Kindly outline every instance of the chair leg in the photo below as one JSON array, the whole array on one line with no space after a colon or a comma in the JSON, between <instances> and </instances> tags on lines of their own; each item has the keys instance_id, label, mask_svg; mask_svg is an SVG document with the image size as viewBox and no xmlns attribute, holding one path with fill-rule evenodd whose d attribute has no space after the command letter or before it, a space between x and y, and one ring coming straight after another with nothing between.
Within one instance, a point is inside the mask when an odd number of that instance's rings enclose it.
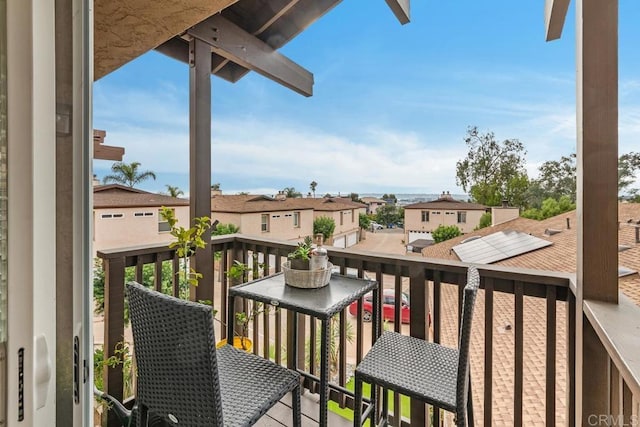
<instances>
[{"instance_id":1,"label":"chair leg","mask_svg":"<svg viewBox=\"0 0 640 427\"><path fill-rule=\"evenodd\" d=\"M388 425L388 389L384 387L382 389L382 403L381 424L383 425ZM394 415L395 417L395 412Z\"/></svg>"},{"instance_id":2,"label":"chair leg","mask_svg":"<svg viewBox=\"0 0 640 427\"><path fill-rule=\"evenodd\" d=\"M379 400L378 393L378 386L372 381L370 390L371 390L370 394L371 406L372 408L369 414L370 426L377 426L378 420L378 404Z\"/></svg>"},{"instance_id":3,"label":"chair leg","mask_svg":"<svg viewBox=\"0 0 640 427\"><path fill-rule=\"evenodd\" d=\"M297 427L301 426L301 387L299 383L294 390L292 390L292 399L293 421L293 426Z\"/></svg>"},{"instance_id":4,"label":"chair leg","mask_svg":"<svg viewBox=\"0 0 640 427\"><path fill-rule=\"evenodd\" d=\"M469 377L468 391L467 412L467 425L470 427L474 427L473 407L472 392L471 384L471 380Z\"/></svg>"},{"instance_id":5,"label":"chair leg","mask_svg":"<svg viewBox=\"0 0 640 427\"><path fill-rule=\"evenodd\" d=\"M362 423L362 402L363 398L362 393L362 381L359 377L357 373L355 375L355 381L354 388L355 386L354 419L354 427L361 427Z\"/></svg>"}]
</instances>

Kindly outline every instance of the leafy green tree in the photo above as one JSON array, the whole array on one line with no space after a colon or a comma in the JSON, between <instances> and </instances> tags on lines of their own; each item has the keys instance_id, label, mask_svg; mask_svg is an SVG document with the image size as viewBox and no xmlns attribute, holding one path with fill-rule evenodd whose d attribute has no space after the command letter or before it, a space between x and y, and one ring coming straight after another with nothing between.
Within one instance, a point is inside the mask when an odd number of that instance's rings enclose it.
<instances>
[{"instance_id":1,"label":"leafy green tree","mask_svg":"<svg viewBox=\"0 0 640 427\"><path fill-rule=\"evenodd\" d=\"M397 206L392 204L386 204L379 207L376 211L375 218L377 222L384 225L389 224L394 224L404 219L403 208Z\"/></svg>"},{"instance_id":2,"label":"leafy green tree","mask_svg":"<svg viewBox=\"0 0 640 427\"><path fill-rule=\"evenodd\" d=\"M574 210L577 206L571 200L569 196L562 196L557 200L552 198L548 198L543 201L541 208L531 208L522 212L521 216L525 218L540 220L546 219L568 211Z\"/></svg>"},{"instance_id":3,"label":"leafy green tree","mask_svg":"<svg viewBox=\"0 0 640 427\"><path fill-rule=\"evenodd\" d=\"M283 190L283 192L286 196L288 198L297 198L302 197L302 194L293 187L285 187Z\"/></svg>"},{"instance_id":4,"label":"leafy green tree","mask_svg":"<svg viewBox=\"0 0 640 427\"><path fill-rule=\"evenodd\" d=\"M211 190L218 191L221 189L221 184L219 183L213 183L211 186Z\"/></svg>"},{"instance_id":5,"label":"leafy green tree","mask_svg":"<svg viewBox=\"0 0 640 427\"><path fill-rule=\"evenodd\" d=\"M364 203L361 198L360 198L358 193L353 193L352 191L349 196L353 202L362 203Z\"/></svg>"},{"instance_id":6,"label":"leafy green tree","mask_svg":"<svg viewBox=\"0 0 640 427\"><path fill-rule=\"evenodd\" d=\"M359 227L362 229L369 229L371 221L369 217L365 214L361 213L359 215Z\"/></svg>"},{"instance_id":7,"label":"leafy green tree","mask_svg":"<svg viewBox=\"0 0 640 427\"><path fill-rule=\"evenodd\" d=\"M435 243L439 243L453 238L461 235L462 233L458 227L454 225L446 226L440 225L431 233Z\"/></svg>"},{"instance_id":8,"label":"leafy green tree","mask_svg":"<svg viewBox=\"0 0 640 427\"><path fill-rule=\"evenodd\" d=\"M568 196L571 201L575 202L577 185L576 174L576 154L573 153L568 156L562 156L559 161L545 161L539 168L539 177L534 181L538 187L539 191L537 195L539 199L530 201L533 207L541 207L543 201L549 198L558 200L563 196ZM533 188L534 192L537 189Z\"/></svg>"},{"instance_id":9,"label":"leafy green tree","mask_svg":"<svg viewBox=\"0 0 640 427\"><path fill-rule=\"evenodd\" d=\"M477 230L491 226L492 222L492 217L491 213L487 212L485 212L480 218L479 223L475 230Z\"/></svg>"},{"instance_id":10,"label":"leafy green tree","mask_svg":"<svg viewBox=\"0 0 640 427\"><path fill-rule=\"evenodd\" d=\"M325 216L321 216L314 219L313 226L313 231L314 235L318 234L322 234L325 241L326 241L332 236L335 229L335 219Z\"/></svg>"},{"instance_id":11,"label":"leafy green tree","mask_svg":"<svg viewBox=\"0 0 640 427\"><path fill-rule=\"evenodd\" d=\"M465 159L458 161L456 165L456 183L462 187L471 196L472 200L478 203L491 206L500 205L503 199L512 197L511 203L516 204L526 190L528 180L525 168L525 159L526 151L523 144L518 139L505 140L501 142L496 141L493 132L481 133L476 126L468 128L465 143L469 147L469 151Z\"/></svg>"},{"instance_id":12,"label":"leafy green tree","mask_svg":"<svg viewBox=\"0 0 640 427\"><path fill-rule=\"evenodd\" d=\"M151 171L140 171L141 162L133 162L129 164L122 162L115 162L111 168L112 174L108 175L103 178L103 183L106 184L112 182L132 187L150 178L154 180L156 179L155 173Z\"/></svg>"},{"instance_id":13,"label":"leafy green tree","mask_svg":"<svg viewBox=\"0 0 640 427\"><path fill-rule=\"evenodd\" d=\"M313 195L314 199L315 197L315 191L318 185L316 181L315 180L310 183L310 190L312 191Z\"/></svg>"},{"instance_id":14,"label":"leafy green tree","mask_svg":"<svg viewBox=\"0 0 640 427\"><path fill-rule=\"evenodd\" d=\"M382 197L382 200L384 200L388 203L391 203L396 204L397 202L397 196L396 198L395 194L388 194L384 193Z\"/></svg>"},{"instance_id":15,"label":"leafy green tree","mask_svg":"<svg viewBox=\"0 0 640 427\"><path fill-rule=\"evenodd\" d=\"M240 228L234 224L230 223L226 224L222 223L224 224L217 224L215 228L215 229L212 230L211 234L217 236L231 234L239 233L240 232Z\"/></svg>"},{"instance_id":16,"label":"leafy green tree","mask_svg":"<svg viewBox=\"0 0 640 427\"><path fill-rule=\"evenodd\" d=\"M176 186L173 186L168 184L164 186L168 189L166 194L172 197L177 198L182 195L184 195L184 192Z\"/></svg>"},{"instance_id":17,"label":"leafy green tree","mask_svg":"<svg viewBox=\"0 0 640 427\"><path fill-rule=\"evenodd\" d=\"M632 189L628 188L636 181L636 175L640 167L640 153L630 152L619 157L618 166L618 190L619 194L625 192L633 197L638 193L638 189Z\"/></svg>"}]
</instances>

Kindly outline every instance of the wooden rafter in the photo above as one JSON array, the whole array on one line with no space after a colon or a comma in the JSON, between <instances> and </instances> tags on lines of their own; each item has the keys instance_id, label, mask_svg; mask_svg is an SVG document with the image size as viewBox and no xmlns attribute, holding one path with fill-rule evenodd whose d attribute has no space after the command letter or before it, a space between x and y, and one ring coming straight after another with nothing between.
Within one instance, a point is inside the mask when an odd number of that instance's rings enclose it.
<instances>
[{"instance_id":1,"label":"wooden rafter","mask_svg":"<svg viewBox=\"0 0 640 427\"><path fill-rule=\"evenodd\" d=\"M313 74L289 59L259 39L220 15L211 17L190 29L186 34L204 41L211 46L213 52L241 66L254 71L287 87L305 96L311 96L313 87Z\"/></svg>"},{"instance_id":2,"label":"wooden rafter","mask_svg":"<svg viewBox=\"0 0 640 427\"><path fill-rule=\"evenodd\" d=\"M410 0L385 0L387 4L401 24L403 25L410 22Z\"/></svg>"},{"instance_id":3,"label":"wooden rafter","mask_svg":"<svg viewBox=\"0 0 640 427\"><path fill-rule=\"evenodd\" d=\"M545 20L546 42L560 38L561 36L570 0L545 0Z\"/></svg>"}]
</instances>

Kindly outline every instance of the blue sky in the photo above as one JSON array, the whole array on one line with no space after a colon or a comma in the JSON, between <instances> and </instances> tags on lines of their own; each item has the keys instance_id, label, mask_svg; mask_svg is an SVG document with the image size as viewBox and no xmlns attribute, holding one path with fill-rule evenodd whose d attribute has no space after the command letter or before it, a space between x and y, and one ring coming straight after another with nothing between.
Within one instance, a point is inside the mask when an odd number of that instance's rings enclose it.
<instances>
[{"instance_id":1,"label":"blue sky","mask_svg":"<svg viewBox=\"0 0 640 427\"><path fill-rule=\"evenodd\" d=\"M412 1L412 22L401 27L383 0L350 0L340 4L279 51L315 74L314 95L308 99L253 72L234 84L212 76L212 182L220 182L224 193L248 192L270 194L290 185L306 194L313 179L318 183L317 193L438 193L444 190L462 193L455 183L455 163L467 154L464 138L468 125L494 132L498 140L517 138L525 144L529 175L535 178L539 164L575 152L575 17L572 3L561 40L544 42L544 1L466 0L451 2ZM97 81L94 87L94 128L107 130L106 144L126 147L125 162L137 161L159 176L140 187L152 191L162 191L166 184L176 185L188 193L188 66L152 51ZM640 4L637 0L620 0L620 153L639 150L640 126L640 85L638 52ZM107 174L112 162L96 161L93 166L99 178Z\"/></svg>"}]
</instances>

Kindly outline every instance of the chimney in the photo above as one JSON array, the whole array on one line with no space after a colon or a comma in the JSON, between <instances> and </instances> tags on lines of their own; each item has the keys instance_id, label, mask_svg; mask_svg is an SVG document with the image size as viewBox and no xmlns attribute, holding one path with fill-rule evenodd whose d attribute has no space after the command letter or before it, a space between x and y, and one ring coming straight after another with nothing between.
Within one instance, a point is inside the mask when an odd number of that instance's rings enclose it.
<instances>
[{"instance_id":1,"label":"chimney","mask_svg":"<svg viewBox=\"0 0 640 427\"><path fill-rule=\"evenodd\" d=\"M210 192L211 197L222 195L222 191L218 189L211 189Z\"/></svg>"},{"instance_id":2,"label":"chimney","mask_svg":"<svg viewBox=\"0 0 640 427\"><path fill-rule=\"evenodd\" d=\"M93 174L92 184L94 187L100 185L100 180L98 179L96 174Z\"/></svg>"},{"instance_id":3,"label":"chimney","mask_svg":"<svg viewBox=\"0 0 640 427\"><path fill-rule=\"evenodd\" d=\"M566 221L567 229L571 229L570 222L570 218L566 218Z\"/></svg>"},{"instance_id":4,"label":"chimney","mask_svg":"<svg viewBox=\"0 0 640 427\"><path fill-rule=\"evenodd\" d=\"M509 204L509 200L507 199L502 199L502 208L507 208Z\"/></svg>"},{"instance_id":5,"label":"chimney","mask_svg":"<svg viewBox=\"0 0 640 427\"><path fill-rule=\"evenodd\" d=\"M286 200L286 195L283 191L279 191L277 195L275 196L275 200L282 201Z\"/></svg>"}]
</instances>

